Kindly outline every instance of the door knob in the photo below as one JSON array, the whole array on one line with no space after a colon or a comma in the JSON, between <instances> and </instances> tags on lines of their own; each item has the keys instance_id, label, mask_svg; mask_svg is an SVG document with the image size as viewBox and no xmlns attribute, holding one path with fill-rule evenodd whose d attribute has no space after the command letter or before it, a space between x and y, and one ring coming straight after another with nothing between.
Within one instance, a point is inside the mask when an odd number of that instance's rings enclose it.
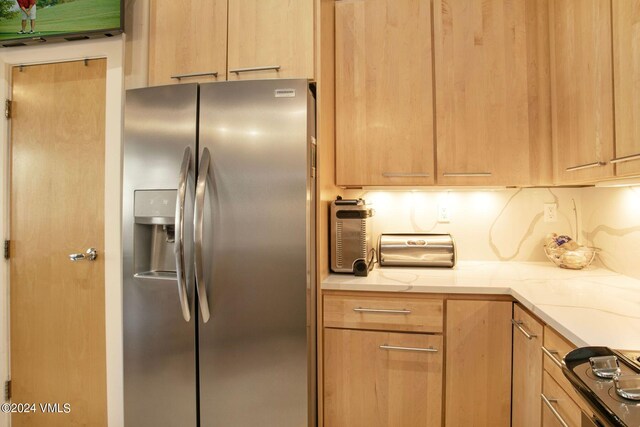
<instances>
[{"instance_id":1,"label":"door knob","mask_svg":"<svg viewBox=\"0 0 640 427\"><path fill-rule=\"evenodd\" d=\"M94 261L97 257L97 250L94 248L88 248L84 254L80 253L78 253L70 254L69 257L71 261L83 261L81 260Z\"/></svg>"}]
</instances>

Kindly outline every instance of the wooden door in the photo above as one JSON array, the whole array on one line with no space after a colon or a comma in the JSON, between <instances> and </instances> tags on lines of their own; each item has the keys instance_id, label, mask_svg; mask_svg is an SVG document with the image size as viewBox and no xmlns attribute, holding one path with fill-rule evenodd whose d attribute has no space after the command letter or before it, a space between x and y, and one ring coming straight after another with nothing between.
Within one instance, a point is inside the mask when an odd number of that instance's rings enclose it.
<instances>
[{"instance_id":1,"label":"wooden door","mask_svg":"<svg viewBox=\"0 0 640 427\"><path fill-rule=\"evenodd\" d=\"M609 162L613 156L614 136L612 56L611 0L550 0L551 63L552 123L555 164L554 180L558 184L592 182L613 176L613 168Z\"/></svg>"},{"instance_id":2,"label":"wooden door","mask_svg":"<svg viewBox=\"0 0 640 427\"><path fill-rule=\"evenodd\" d=\"M616 175L620 176L640 174L640 87L638 83L640 79L640 0L615 0L612 2L614 79L615 95L615 161Z\"/></svg>"},{"instance_id":3,"label":"wooden door","mask_svg":"<svg viewBox=\"0 0 640 427\"><path fill-rule=\"evenodd\" d=\"M228 80L279 78L314 78L314 0L229 0L228 30Z\"/></svg>"},{"instance_id":4,"label":"wooden door","mask_svg":"<svg viewBox=\"0 0 640 427\"><path fill-rule=\"evenodd\" d=\"M70 413L43 414L38 405L36 413L13 414L12 427L106 426L105 298L104 293L104 159L106 59L95 60L18 67L12 69L11 168L10 235L11 241L10 276L10 316L12 401L16 403L55 404L70 404ZM83 252L90 247L97 248L98 258L94 261L70 262L69 254Z\"/></svg>"},{"instance_id":5,"label":"wooden door","mask_svg":"<svg viewBox=\"0 0 640 427\"><path fill-rule=\"evenodd\" d=\"M186 83L216 81L224 81L226 77L227 19L227 0L155 0L150 2L149 59L149 86L176 83Z\"/></svg>"},{"instance_id":6,"label":"wooden door","mask_svg":"<svg viewBox=\"0 0 640 427\"><path fill-rule=\"evenodd\" d=\"M355 330L332 329L326 328L324 337L324 426L329 427L432 427L441 425L442 407L442 365L443 355L442 336L434 335L378 332ZM415 348L435 348L438 352L407 351L379 348L384 345Z\"/></svg>"},{"instance_id":7,"label":"wooden door","mask_svg":"<svg viewBox=\"0 0 640 427\"><path fill-rule=\"evenodd\" d=\"M447 302L446 350L445 421L447 427L471 426L476 427L509 427L511 420L511 397L512 334L511 329L512 303L505 301L477 301L451 300Z\"/></svg>"},{"instance_id":8,"label":"wooden door","mask_svg":"<svg viewBox=\"0 0 640 427\"><path fill-rule=\"evenodd\" d=\"M336 81L336 176L338 185L347 186L378 185L432 185L434 181L434 155L431 30L431 8L429 0L351 0L336 2L336 45L335 49Z\"/></svg>"},{"instance_id":9,"label":"wooden door","mask_svg":"<svg viewBox=\"0 0 640 427\"><path fill-rule=\"evenodd\" d=\"M541 427L541 401L540 396L542 389L543 356L541 348L543 343L543 325L516 304L514 308L513 319L528 333L530 337L517 327L513 327L513 371L512 394L512 426L527 427Z\"/></svg>"},{"instance_id":10,"label":"wooden door","mask_svg":"<svg viewBox=\"0 0 640 427\"><path fill-rule=\"evenodd\" d=\"M548 20L547 1L507 0L434 0L434 47L435 69L438 184L455 185L526 185L551 183L551 141L548 86Z\"/></svg>"}]
</instances>

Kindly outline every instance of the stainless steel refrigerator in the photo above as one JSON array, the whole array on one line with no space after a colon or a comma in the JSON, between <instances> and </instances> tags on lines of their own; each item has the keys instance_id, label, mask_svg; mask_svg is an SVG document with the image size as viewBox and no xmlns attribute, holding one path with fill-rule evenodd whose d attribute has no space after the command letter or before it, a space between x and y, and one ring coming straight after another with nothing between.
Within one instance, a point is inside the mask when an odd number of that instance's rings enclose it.
<instances>
[{"instance_id":1,"label":"stainless steel refrigerator","mask_svg":"<svg viewBox=\"0 0 640 427\"><path fill-rule=\"evenodd\" d=\"M164 86L126 91L123 204L124 410L126 427L270 427L303 427L316 425L315 269L315 100L307 80L261 80Z\"/></svg>"}]
</instances>

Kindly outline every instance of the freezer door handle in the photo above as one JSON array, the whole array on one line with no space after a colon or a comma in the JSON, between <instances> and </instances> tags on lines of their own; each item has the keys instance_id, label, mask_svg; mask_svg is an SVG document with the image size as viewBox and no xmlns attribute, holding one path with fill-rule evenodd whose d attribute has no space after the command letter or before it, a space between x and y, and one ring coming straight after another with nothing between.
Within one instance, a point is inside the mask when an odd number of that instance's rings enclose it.
<instances>
[{"instance_id":1,"label":"freezer door handle","mask_svg":"<svg viewBox=\"0 0 640 427\"><path fill-rule=\"evenodd\" d=\"M207 289L204 276L203 243L204 211L204 201L206 193L207 181L210 164L210 154L208 149L204 148L201 157L196 188L196 195L194 213L194 229L196 288L203 321L206 324L210 317Z\"/></svg>"},{"instance_id":2,"label":"freezer door handle","mask_svg":"<svg viewBox=\"0 0 640 427\"><path fill-rule=\"evenodd\" d=\"M185 204L189 171L191 167L191 151L190 147L185 147L184 154L179 176L179 181L177 195L175 218L175 235L174 252L176 263L176 275L178 287L178 294L183 317L185 321L189 322L191 317L190 309L188 299L187 282L185 268L184 220Z\"/></svg>"}]
</instances>

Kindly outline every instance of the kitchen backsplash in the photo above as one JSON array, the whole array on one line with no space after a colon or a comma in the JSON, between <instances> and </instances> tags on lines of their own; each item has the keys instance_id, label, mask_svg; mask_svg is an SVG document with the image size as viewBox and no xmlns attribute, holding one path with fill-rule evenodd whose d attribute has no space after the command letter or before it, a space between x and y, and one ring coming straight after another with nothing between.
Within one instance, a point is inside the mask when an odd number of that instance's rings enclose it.
<instances>
[{"instance_id":1,"label":"kitchen backsplash","mask_svg":"<svg viewBox=\"0 0 640 427\"><path fill-rule=\"evenodd\" d=\"M640 187L621 187L619 188L585 188L580 190L582 194L582 237L588 244L601 249L599 261L611 270L640 279Z\"/></svg>"},{"instance_id":2,"label":"kitchen backsplash","mask_svg":"<svg viewBox=\"0 0 640 427\"><path fill-rule=\"evenodd\" d=\"M362 197L376 210L372 223L372 236L376 243L380 233L399 232L451 233L456 241L459 260L541 261L546 259L542 248L542 239L548 232L576 235L574 203L580 212L580 189L555 189L537 188L533 189L511 189L476 191L384 191L348 192L347 197ZM545 203L557 203L558 222L548 223L543 222L543 207ZM450 223L438 223L438 214L441 209L448 210Z\"/></svg>"},{"instance_id":3,"label":"kitchen backsplash","mask_svg":"<svg viewBox=\"0 0 640 427\"><path fill-rule=\"evenodd\" d=\"M640 188L627 187L623 188L533 188L523 189L427 191L365 191L347 190L344 197L363 197L376 211L372 224L372 234L375 244L380 233L404 232L451 233L457 242L458 260L528 261L546 261L542 242L545 235L552 232L578 237L579 243L591 245L601 248L602 263L612 270L640 278ZM544 205L548 203L555 203L557 207L557 222L544 222ZM438 217L449 214L449 223L438 222Z\"/></svg>"}]
</instances>

